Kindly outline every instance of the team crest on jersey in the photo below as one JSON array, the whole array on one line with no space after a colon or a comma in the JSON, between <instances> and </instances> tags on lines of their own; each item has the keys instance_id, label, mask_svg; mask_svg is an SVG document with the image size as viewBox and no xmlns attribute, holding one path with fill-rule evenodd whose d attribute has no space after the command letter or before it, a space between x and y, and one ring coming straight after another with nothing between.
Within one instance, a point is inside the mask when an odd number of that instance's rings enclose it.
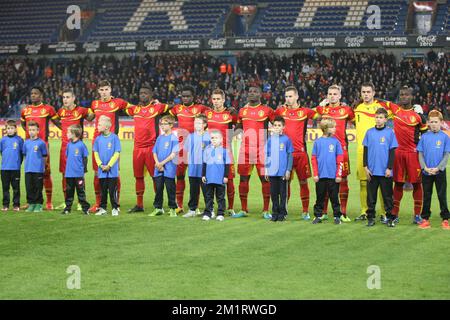
<instances>
[{"instance_id":1,"label":"team crest on jersey","mask_svg":"<svg viewBox=\"0 0 450 320\"><path fill-rule=\"evenodd\" d=\"M280 143L280 151L283 151L285 146L284 143Z\"/></svg>"},{"instance_id":2,"label":"team crest on jersey","mask_svg":"<svg viewBox=\"0 0 450 320\"><path fill-rule=\"evenodd\" d=\"M334 150L335 146L332 144L330 144L329 147L329 152L334 152Z\"/></svg>"},{"instance_id":3,"label":"team crest on jersey","mask_svg":"<svg viewBox=\"0 0 450 320\"><path fill-rule=\"evenodd\" d=\"M384 144L386 140L384 136L380 138L380 143Z\"/></svg>"},{"instance_id":4,"label":"team crest on jersey","mask_svg":"<svg viewBox=\"0 0 450 320\"><path fill-rule=\"evenodd\" d=\"M264 115L264 111L262 110L261 110L258 112L258 116L261 117L265 116Z\"/></svg>"},{"instance_id":5,"label":"team crest on jersey","mask_svg":"<svg viewBox=\"0 0 450 320\"><path fill-rule=\"evenodd\" d=\"M61 113L61 116L64 117L66 116L66 111L64 108Z\"/></svg>"},{"instance_id":6,"label":"team crest on jersey","mask_svg":"<svg viewBox=\"0 0 450 320\"><path fill-rule=\"evenodd\" d=\"M243 116L246 116L248 112L248 111L246 108L243 112Z\"/></svg>"},{"instance_id":7,"label":"team crest on jersey","mask_svg":"<svg viewBox=\"0 0 450 320\"><path fill-rule=\"evenodd\" d=\"M38 147L36 144L33 149L35 153L36 152L38 151Z\"/></svg>"},{"instance_id":8,"label":"team crest on jersey","mask_svg":"<svg viewBox=\"0 0 450 320\"><path fill-rule=\"evenodd\" d=\"M194 107L193 109L192 107L192 113L195 114L197 113L198 109Z\"/></svg>"},{"instance_id":9,"label":"team crest on jersey","mask_svg":"<svg viewBox=\"0 0 450 320\"><path fill-rule=\"evenodd\" d=\"M178 107L178 112L181 112L183 109L183 107L181 106Z\"/></svg>"},{"instance_id":10,"label":"team crest on jersey","mask_svg":"<svg viewBox=\"0 0 450 320\"><path fill-rule=\"evenodd\" d=\"M417 122L416 121L416 117L414 116L410 116L410 121L413 123Z\"/></svg>"},{"instance_id":11,"label":"team crest on jersey","mask_svg":"<svg viewBox=\"0 0 450 320\"><path fill-rule=\"evenodd\" d=\"M154 112L154 108L152 106L149 110L150 113L153 113Z\"/></svg>"},{"instance_id":12,"label":"team crest on jersey","mask_svg":"<svg viewBox=\"0 0 450 320\"><path fill-rule=\"evenodd\" d=\"M77 111L74 111L73 115L74 117L78 117L78 115L79 115Z\"/></svg>"},{"instance_id":13,"label":"team crest on jersey","mask_svg":"<svg viewBox=\"0 0 450 320\"><path fill-rule=\"evenodd\" d=\"M110 102L109 105L111 109L114 109L115 106L113 102Z\"/></svg>"},{"instance_id":14,"label":"team crest on jersey","mask_svg":"<svg viewBox=\"0 0 450 320\"><path fill-rule=\"evenodd\" d=\"M107 148L110 149L112 148L112 143L110 142L108 142Z\"/></svg>"},{"instance_id":15,"label":"team crest on jersey","mask_svg":"<svg viewBox=\"0 0 450 320\"><path fill-rule=\"evenodd\" d=\"M298 117L303 117L303 111L298 111L297 113Z\"/></svg>"},{"instance_id":16,"label":"team crest on jersey","mask_svg":"<svg viewBox=\"0 0 450 320\"><path fill-rule=\"evenodd\" d=\"M45 109L41 109L40 113L42 114L40 115L44 115L46 112L46 110Z\"/></svg>"},{"instance_id":17,"label":"team crest on jersey","mask_svg":"<svg viewBox=\"0 0 450 320\"><path fill-rule=\"evenodd\" d=\"M14 150L16 150L18 145L16 142L14 142L13 147Z\"/></svg>"},{"instance_id":18,"label":"team crest on jersey","mask_svg":"<svg viewBox=\"0 0 450 320\"><path fill-rule=\"evenodd\" d=\"M346 114L345 113L345 109L344 108L340 108L339 110L339 114L342 115Z\"/></svg>"},{"instance_id":19,"label":"team crest on jersey","mask_svg":"<svg viewBox=\"0 0 450 320\"><path fill-rule=\"evenodd\" d=\"M79 150L77 147L75 150L75 155L79 155Z\"/></svg>"},{"instance_id":20,"label":"team crest on jersey","mask_svg":"<svg viewBox=\"0 0 450 320\"><path fill-rule=\"evenodd\" d=\"M442 141L438 140L436 142L436 146L439 147L442 145Z\"/></svg>"},{"instance_id":21,"label":"team crest on jersey","mask_svg":"<svg viewBox=\"0 0 450 320\"><path fill-rule=\"evenodd\" d=\"M223 116L223 120L228 120L229 119L229 115L228 114L224 114Z\"/></svg>"},{"instance_id":22,"label":"team crest on jersey","mask_svg":"<svg viewBox=\"0 0 450 320\"><path fill-rule=\"evenodd\" d=\"M168 149L169 147L169 142L165 142L164 147L164 149Z\"/></svg>"},{"instance_id":23,"label":"team crest on jersey","mask_svg":"<svg viewBox=\"0 0 450 320\"><path fill-rule=\"evenodd\" d=\"M213 114L211 113L213 112L208 112L207 116L209 120L210 119L211 119Z\"/></svg>"}]
</instances>

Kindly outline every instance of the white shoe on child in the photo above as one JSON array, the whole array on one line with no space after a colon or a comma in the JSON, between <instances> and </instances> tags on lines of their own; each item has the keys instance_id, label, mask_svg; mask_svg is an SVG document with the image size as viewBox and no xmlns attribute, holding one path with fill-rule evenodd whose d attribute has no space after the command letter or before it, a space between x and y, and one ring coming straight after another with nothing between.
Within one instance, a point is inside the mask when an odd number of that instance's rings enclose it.
<instances>
[{"instance_id":1,"label":"white shoe on child","mask_svg":"<svg viewBox=\"0 0 450 320\"><path fill-rule=\"evenodd\" d=\"M218 221L224 221L224 216L222 215L218 215L216 219Z\"/></svg>"},{"instance_id":2,"label":"white shoe on child","mask_svg":"<svg viewBox=\"0 0 450 320\"><path fill-rule=\"evenodd\" d=\"M185 218L195 217L196 215L196 211L190 210L185 214L182 216Z\"/></svg>"},{"instance_id":3,"label":"white shoe on child","mask_svg":"<svg viewBox=\"0 0 450 320\"><path fill-rule=\"evenodd\" d=\"M112 212L112 216L119 216L119 210L117 209L113 209Z\"/></svg>"},{"instance_id":4,"label":"white shoe on child","mask_svg":"<svg viewBox=\"0 0 450 320\"><path fill-rule=\"evenodd\" d=\"M205 215L204 215L202 219L204 221L209 221L211 218L209 216Z\"/></svg>"}]
</instances>

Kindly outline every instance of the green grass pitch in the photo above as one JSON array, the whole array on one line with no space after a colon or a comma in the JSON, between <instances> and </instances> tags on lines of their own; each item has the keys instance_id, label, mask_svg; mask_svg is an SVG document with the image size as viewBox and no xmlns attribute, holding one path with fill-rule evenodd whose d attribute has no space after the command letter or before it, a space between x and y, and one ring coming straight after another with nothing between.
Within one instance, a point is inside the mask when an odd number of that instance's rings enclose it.
<instances>
[{"instance_id":1,"label":"green grass pitch","mask_svg":"<svg viewBox=\"0 0 450 320\"><path fill-rule=\"evenodd\" d=\"M133 142L124 140L121 161L121 216L114 217L85 216L74 210L70 216L63 216L57 211L34 214L6 212L0 214L0 299L450 299L450 257L449 252L450 232L441 229L437 197L433 197L432 229L419 230L412 223L412 193L405 193L401 206L400 223L396 228L390 229L380 223L368 230L363 223L352 222L336 226L330 221L317 226L299 219L300 205L298 182L294 181L288 221L283 223L272 223L261 219L262 200L259 180L253 174L249 199L250 216L242 219L203 222L200 218L187 219L164 216L151 218L147 216L152 208L153 194L148 176L146 180L145 214L127 215L126 210L135 204L134 181L131 162ZM359 186L356 179L355 144L350 144L350 150L353 172L350 178L349 216L353 219L359 214ZM63 201L58 163L59 141L51 141L52 166L54 186L54 206ZM81 289L68 289L67 281L72 274L67 273L67 268L73 264L80 268ZM381 289L369 289L367 283L372 274L368 266L379 266ZM87 176L88 201L94 201L91 169ZM310 213L315 200L314 182L310 181L311 196ZM240 210L240 201L236 190L235 210ZM22 179L22 204L26 201ZM189 198L186 189L185 206Z\"/></svg>"}]
</instances>

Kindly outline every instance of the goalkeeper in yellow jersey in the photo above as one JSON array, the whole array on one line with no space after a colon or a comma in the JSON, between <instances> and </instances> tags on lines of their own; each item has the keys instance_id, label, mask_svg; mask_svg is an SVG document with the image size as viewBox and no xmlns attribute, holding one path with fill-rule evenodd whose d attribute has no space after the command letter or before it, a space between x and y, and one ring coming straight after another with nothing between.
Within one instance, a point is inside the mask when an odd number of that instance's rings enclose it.
<instances>
[{"instance_id":1,"label":"goalkeeper in yellow jersey","mask_svg":"<svg viewBox=\"0 0 450 320\"><path fill-rule=\"evenodd\" d=\"M368 208L367 203L367 178L363 164L363 156L364 150L363 141L367 131L375 126L375 113L378 108L383 107L378 101L374 99L375 91L375 86L371 83L363 83L361 89L361 94L362 102L354 108L356 132L357 144L357 177L360 182L360 192L361 214L355 220L357 221L366 220L367 217L366 212ZM381 221L385 223L387 221L383 211L381 217ZM380 195L380 204L381 208L384 208L384 204ZM388 110L389 116L391 116L391 112Z\"/></svg>"}]
</instances>

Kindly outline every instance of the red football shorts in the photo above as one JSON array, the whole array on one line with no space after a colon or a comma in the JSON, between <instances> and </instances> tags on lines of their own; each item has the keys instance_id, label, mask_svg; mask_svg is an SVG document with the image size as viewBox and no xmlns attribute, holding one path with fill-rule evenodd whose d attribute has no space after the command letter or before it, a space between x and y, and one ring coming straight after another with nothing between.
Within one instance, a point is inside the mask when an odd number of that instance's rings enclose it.
<instances>
[{"instance_id":1,"label":"red football shorts","mask_svg":"<svg viewBox=\"0 0 450 320\"><path fill-rule=\"evenodd\" d=\"M154 146L143 148L134 148L133 153L133 167L134 177L139 178L144 177L144 170L146 169L149 173L151 177L153 177L155 164L152 151Z\"/></svg>"},{"instance_id":2,"label":"red football shorts","mask_svg":"<svg viewBox=\"0 0 450 320\"><path fill-rule=\"evenodd\" d=\"M257 170L259 176L264 176L265 172L264 153L263 155L264 150L262 147L258 150L254 149L250 150L247 148L241 147L238 157L238 174L242 176L250 176L252 172L254 166L256 166Z\"/></svg>"},{"instance_id":3,"label":"red football shorts","mask_svg":"<svg viewBox=\"0 0 450 320\"><path fill-rule=\"evenodd\" d=\"M292 171L295 171L299 180L305 180L311 177L311 170L308 155L306 152L299 152L293 154L293 167ZM291 177L293 176L292 174Z\"/></svg>"},{"instance_id":4,"label":"red football shorts","mask_svg":"<svg viewBox=\"0 0 450 320\"><path fill-rule=\"evenodd\" d=\"M421 183L421 171L420 164L418 158L418 153L412 152L404 152L396 150L395 153L394 163L393 170L393 178L394 182L400 182Z\"/></svg>"}]
</instances>

